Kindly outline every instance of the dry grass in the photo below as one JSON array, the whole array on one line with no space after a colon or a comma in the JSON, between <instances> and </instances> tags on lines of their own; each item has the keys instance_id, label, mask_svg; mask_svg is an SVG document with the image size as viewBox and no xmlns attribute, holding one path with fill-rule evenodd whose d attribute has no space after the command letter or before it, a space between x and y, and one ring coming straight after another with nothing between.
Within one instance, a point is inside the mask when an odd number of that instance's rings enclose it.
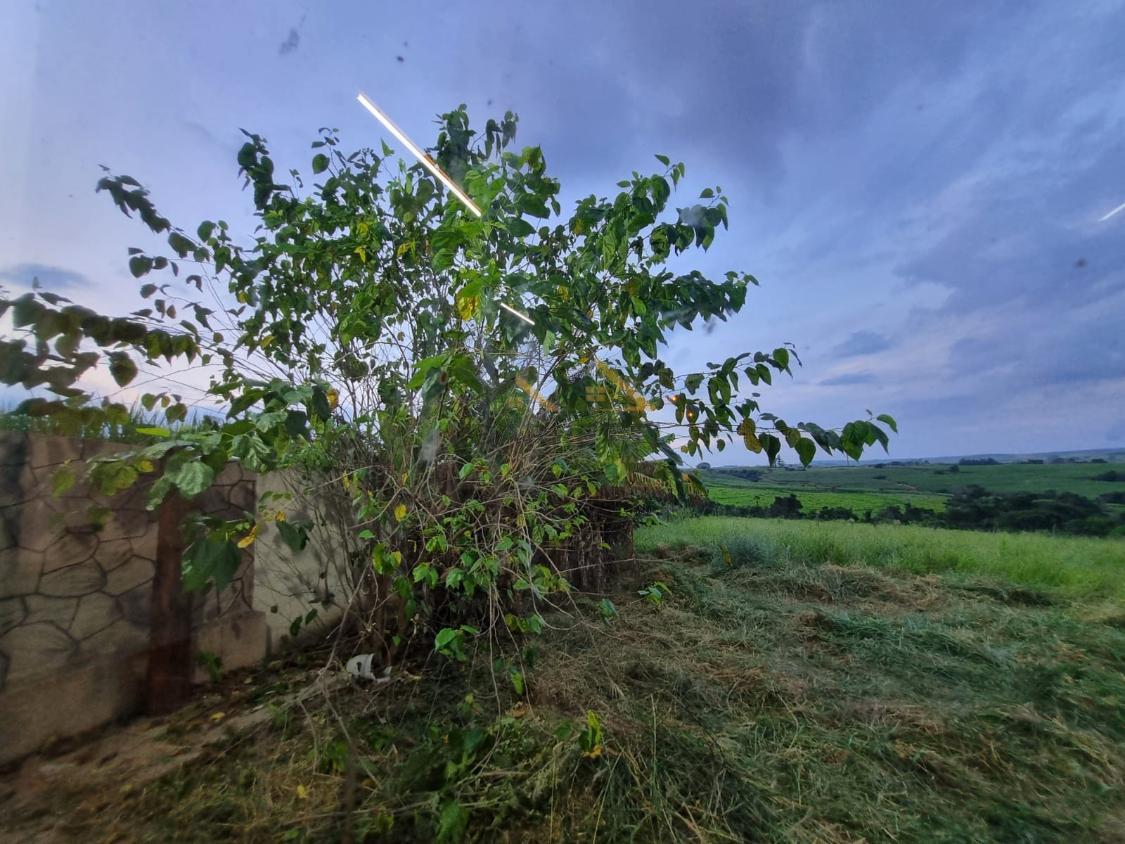
<instances>
[{"instance_id":1,"label":"dry grass","mask_svg":"<svg viewBox=\"0 0 1125 844\"><path fill-rule=\"evenodd\" d=\"M621 615L604 624L595 608L600 596L581 600L582 614L551 617L552 630L525 649L527 696L493 683L491 657L482 652L466 666L432 663L416 678L407 672L383 687L355 686L286 710L278 706L260 728L214 746L182 771L125 794L109 794L73 813L65 833L81 840L209 841L233 838L251 841L420 840L605 841L1119 840L1125 796L1125 638L1117 613L1050 590L834 563L821 565L687 549L651 559L643 568L646 582L664 581L671 593L655 606L622 583L611 596ZM279 700L291 682L276 673L252 684L242 707ZM596 712L605 733L599 752L586 756L580 735L588 711Z\"/></svg>"}]
</instances>

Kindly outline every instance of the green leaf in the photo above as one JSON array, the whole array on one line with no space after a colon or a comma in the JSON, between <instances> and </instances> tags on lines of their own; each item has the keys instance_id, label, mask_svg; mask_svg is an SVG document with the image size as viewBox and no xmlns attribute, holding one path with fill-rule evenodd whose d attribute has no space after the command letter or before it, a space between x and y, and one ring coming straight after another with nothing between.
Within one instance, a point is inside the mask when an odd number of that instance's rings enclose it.
<instances>
[{"instance_id":1,"label":"green leaf","mask_svg":"<svg viewBox=\"0 0 1125 844\"><path fill-rule=\"evenodd\" d=\"M442 806L437 826L436 837L437 842L457 842L463 839L469 820L469 813L455 800L448 800Z\"/></svg>"},{"instance_id":2,"label":"green leaf","mask_svg":"<svg viewBox=\"0 0 1125 844\"><path fill-rule=\"evenodd\" d=\"M440 650L445 648L461 635L460 631L454 628L443 628L436 634L434 642L436 650Z\"/></svg>"},{"instance_id":3,"label":"green leaf","mask_svg":"<svg viewBox=\"0 0 1125 844\"><path fill-rule=\"evenodd\" d=\"M666 167L670 165L670 159L668 156L661 154L656 154L655 157L658 161Z\"/></svg>"},{"instance_id":4,"label":"green leaf","mask_svg":"<svg viewBox=\"0 0 1125 844\"><path fill-rule=\"evenodd\" d=\"M115 352L110 354L109 370L116 383L121 387L125 387L136 377L138 369L135 363L129 355L123 352Z\"/></svg>"},{"instance_id":5,"label":"green leaf","mask_svg":"<svg viewBox=\"0 0 1125 844\"><path fill-rule=\"evenodd\" d=\"M128 263L130 271L135 278L139 278L148 273L152 268L153 263L151 259L142 255L138 255L131 258Z\"/></svg>"},{"instance_id":6,"label":"green leaf","mask_svg":"<svg viewBox=\"0 0 1125 844\"><path fill-rule=\"evenodd\" d=\"M816 445L812 440L805 438L801 438L797 443L795 448L803 466L808 466L812 461L815 455L816 449Z\"/></svg>"},{"instance_id":7,"label":"green leaf","mask_svg":"<svg viewBox=\"0 0 1125 844\"><path fill-rule=\"evenodd\" d=\"M323 154L316 154L312 160L312 170L314 174L319 174L327 170L329 163L329 159L327 155Z\"/></svg>"},{"instance_id":8,"label":"green leaf","mask_svg":"<svg viewBox=\"0 0 1125 844\"><path fill-rule=\"evenodd\" d=\"M762 434L759 438L763 449L766 453L771 466L775 464L777 456L780 452L781 446L781 442L776 436L769 434Z\"/></svg>"},{"instance_id":9,"label":"green leaf","mask_svg":"<svg viewBox=\"0 0 1125 844\"><path fill-rule=\"evenodd\" d=\"M214 582L217 589L221 591L230 583L237 571L240 560L239 552L234 543L223 537L208 536L195 542L185 551L182 562L183 584L188 591L197 591L203 588L210 582Z\"/></svg>"},{"instance_id":10,"label":"green leaf","mask_svg":"<svg viewBox=\"0 0 1125 844\"><path fill-rule=\"evenodd\" d=\"M168 428L162 427L139 427L135 429L135 433L145 436L162 437L170 437L172 433Z\"/></svg>"},{"instance_id":11,"label":"green leaf","mask_svg":"<svg viewBox=\"0 0 1125 844\"><path fill-rule=\"evenodd\" d=\"M898 433L897 424L894 418L887 414L881 414L876 417L877 420L885 423L894 433Z\"/></svg>"},{"instance_id":12,"label":"green leaf","mask_svg":"<svg viewBox=\"0 0 1125 844\"><path fill-rule=\"evenodd\" d=\"M64 465L55 471L51 477L52 494L56 497L63 495L73 487L77 479L73 470L68 466Z\"/></svg>"},{"instance_id":13,"label":"green leaf","mask_svg":"<svg viewBox=\"0 0 1125 844\"><path fill-rule=\"evenodd\" d=\"M276 523L280 536L289 548L297 552L302 551L308 545L310 525L305 522L284 520Z\"/></svg>"},{"instance_id":14,"label":"green leaf","mask_svg":"<svg viewBox=\"0 0 1125 844\"><path fill-rule=\"evenodd\" d=\"M172 482L185 497L191 498L201 493L211 485L215 474L213 469L201 460L197 459L183 463L171 477Z\"/></svg>"},{"instance_id":15,"label":"green leaf","mask_svg":"<svg viewBox=\"0 0 1125 844\"><path fill-rule=\"evenodd\" d=\"M185 257L195 250L195 245L191 240L181 233L177 231L172 231L168 236L167 240L171 248L177 252L180 257Z\"/></svg>"},{"instance_id":16,"label":"green leaf","mask_svg":"<svg viewBox=\"0 0 1125 844\"><path fill-rule=\"evenodd\" d=\"M529 223L521 218L515 218L510 220L507 227L510 234L515 237L520 238L530 236L535 232L535 228Z\"/></svg>"}]
</instances>

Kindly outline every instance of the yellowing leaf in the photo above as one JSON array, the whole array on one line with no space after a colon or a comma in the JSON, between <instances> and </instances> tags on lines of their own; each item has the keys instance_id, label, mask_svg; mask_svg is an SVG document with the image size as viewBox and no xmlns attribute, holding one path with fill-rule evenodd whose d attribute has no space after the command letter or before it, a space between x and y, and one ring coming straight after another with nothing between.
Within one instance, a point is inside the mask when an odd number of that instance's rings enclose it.
<instances>
[{"instance_id":1,"label":"yellowing leaf","mask_svg":"<svg viewBox=\"0 0 1125 844\"><path fill-rule=\"evenodd\" d=\"M458 314L462 320L468 320L475 314L480 300L479 296L471 295L462 295L458 294L455 298L455 302Z\"/></svg>"},{"instance_id":2,"label":"yellowing leaf","mask_svg":"<svg viewBox=\"0 0 1125 844\"><path fill-rule=\"evenodd\" d=\"M259 525L256 523L246 535L240 539L236 546L240 549L244 549L250 547L255 542L259 529Z\"/></svg>"},{"instance_id":3,"label":"yellowing leaf","mask_svg":"<svg viewBox=\"0 0 1125 844\"><path fill-rule=\"evenodd\" d=\"M355 248L354 252L360 257L361 263L366 263L366 250L364 246L360 245Z\"/></svg>"},{"instance_id":4,"label":"yellowing leaf","mask_svg":"<svg viewBox=\"0 0 1125 844\"><path fill-rule=\"evenodd\" d=\"M225 713L220 711L214 713L210 716L210 720L215 723L220 722L225 717Z\"/></svg>"},{"instance_id":5,"label":"yellowing leaf","mask_svg":"<svg viewBox=\"0 0 1125 844\"><path fill-rule=\"evenodd\" d=\"M334 388L329 388L326 392L326 396L330 409L334 410L337 408L339 401L339 392Z\"/></svg>"},{"instance_id":6,"label":"yellowing leaf","mask_svg":"<svg viewBox=\"0 0 1125 844\"><path fill-rule=\"evenodd\" d=\"M737 429L742 436L744 443L748 449L754 453L762 453L763 447L755 432L756 428L754 421L750 419L744 419Z\"/></svg>"},{"instance_id":7,"label":"yellowing leaf","mask_svg":"<svg viewBox=\"0 0 1125 844\"><path fill-rule=\"evenodd\" d=\"M148 473L154 471L155 467L154 462L146 458L141 458L136 465L138 470L143 473Z\"/></svg>"},{"instance_id":8,"label":"yellowing leaf","mask_svg":"<svg viewBox=\"0 0 1125 844\"><path fill-rule=\"evenodd\" d=\"M309 798L309 789L304 785L297 785L296 788L296 794L298 798L304 800Z\"/></svg>"},{"instance_id":9,"label":"yellowing leaf","mask_svg":"<svg viewBox=\"0 0 1125 844\"><path fill-rule=\"evenodd\" d=\"M407 508L405 504L401 503L394 508L394 514L396 521L401 522L407 517Z\"/></svg>"}]
</instances>

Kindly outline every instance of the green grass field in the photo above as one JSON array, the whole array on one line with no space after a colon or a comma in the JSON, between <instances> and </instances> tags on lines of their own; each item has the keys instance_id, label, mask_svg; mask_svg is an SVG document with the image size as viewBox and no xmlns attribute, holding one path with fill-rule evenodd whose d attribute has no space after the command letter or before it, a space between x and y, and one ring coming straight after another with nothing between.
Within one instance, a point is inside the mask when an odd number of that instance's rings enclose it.
<instances>
[{"instance_id":1,"label":"green grass field","mask_svg":"<svg viewBox=\"0 0 1125 844\"><path fill-rule=\"evenodd\" d=\"M98 786L96 779L55 780L26 814L10 816L11 831L29 841L48 821L59 840L246 841L747 841L810 842L907 841L1120 841L1125 828L1125 542L852 524L695 517L639 530L640 580L623 572L608 590L544 612L546 631L540 637L479 647L464 664L431 659L397 669L385 684L339 684L327 705L318 693L292 709L279 703L309 682L325 655L305 653L230 680L168 722L162 741L190 749L210 735L208 751L195 762L141 787ZM259 725L216 740L212 724L243 718ZM500 656L519 662L524 694L507 682ZM655 603L637 594L639 585L656 585L663 597Z\"/></svg>"},{"instance_id":2,"label":"green grass field","mask_svg":"<svg viewBox=\"0 0 1125 844\"><path fill-rule=\"evenodd\" d=\"M706 480L709 496L716 503L734 506L746 506L767 507L779 496L796 495L801 502L803 512L814 512L826 507L844 507L861 516L867 510L875 513L889 506L903 506L907 504L939 511L945 508L946 496L933 494L865 491L825 491L792 486L773 486L758 482L750 482L735 478L721 478L711 475Z\"/></svg>"},{"instance_id":3,"label":"green grass field","mask_svg":"<svg viewBox=\"0 0 1125 844\"><path fill-rule=\"evenodd\" d=\"M1003 464L984 466L959 466L957 473L949 473L949 466L934 464L926 466L856 466L818 467L814 464L806 469L784 468L762 468L763 476L757 483L774 487L823 490L874 491L901 493L926 492L947 495L964 486L976 484L997 492L1042 491L1048 490L1065 491L1093 497L1105 492L1125 490L1125 483L1092 480L1093 476L1112 470L1122 471L1123 463L1094 464L1090 463L1062 464ZM707 481L737 479L719 472L705 472L704 477Z\"/></svg>"},{"instance_id":4,"label":"green grass field","mask_svg":"<svg viewBox=\"0 0 1125 844\"><path fill-rule=\"evenodd\" d=\"M813 513L825 507L843 507L862 517L868 510L874 514L887 507L911 505L940 512L953 492L960 488L975 484L995 492L1027 492L1064 491L1092 497L1109 492L1125 490L1125 483L1094 480L1094 476L1122 467L1121 463L1083 464L1003 464L984 466L962 466L953 474L948 466L857 466L756 469L762 475L756 481L721 472L703 471L699 473L713 501L722 505L767 507L779 496L794 494L800 499L804 513ZM1125 505L1109 504L1108 510L1115 512L1125 509Z\"/></svg>"}]
</instances>

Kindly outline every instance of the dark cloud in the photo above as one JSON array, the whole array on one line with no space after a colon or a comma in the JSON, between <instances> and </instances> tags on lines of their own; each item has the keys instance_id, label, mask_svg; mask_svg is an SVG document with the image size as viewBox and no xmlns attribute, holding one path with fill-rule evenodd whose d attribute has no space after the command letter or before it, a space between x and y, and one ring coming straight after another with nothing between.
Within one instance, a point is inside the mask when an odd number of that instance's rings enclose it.
<instances>
[{"instance_id":1,"label":"dark cloud","mask_svg":"<svg viewBox=\"0 0 1125 844\"><path fill-rule=\"evenodd\" d=\"M1089 126L1075 125L1070 136L1061 140L1060 147L1074 151L1066 162L1050 159L1033 168L1013 168L1006 173L988 174L965 208L959 208L955 224L935 243L901 265L898 272L908 281L937 283L954 290L947 307L962 313L984 306L1024 303L1069 309L1087 303L1092 290L1106 292L1125 289L1125 269L1121 262L1122 226L1114 219L1099 224L1094 216L1094 200L1103 194L1105 173L1125 171L1125 138L1119 125L1096 134L1103 149L1088 158L1082 151L1088 142Z\"/></svg>"},{"instance_id":2,"label":"dark cloud","mask_svg":"<svg viewBox=\"0 0 1125 844\"><path fill-rule=\"evenodd\" d=\"M881 5L848 0L721 0L693 6L678 0L577 0L569 5L496 0L444 10L405 6L390 17L371 4L353 0L342 9L315 10L317 38L306 37L302 17L280 44L251 12L236 12L223 33L208 33L206 20L184 13L192 48L167 74L112 76L91 45L105 42L79 27L53 53L71 58L75 68L56 91L35 89L35 101L57 101L62 93L93 114L142 98L129 85L149 82L151 103L175 102L192 121L155 119L151 109L132 110L130 119L91 121L91 150L142 149L174 163L163 195L173 202L200 196L204 155L215 172L229 173L239 124L267 132L278 147L306 156L308 128L334 124L368 142L376 130L351 101L353 86L398 67L395 55L424 57L425 73L397 73L388 95L396 116L424 141L427 116L466 101L477 125L510 107L521 119L517 145L541 144L567 195L613 192L616 179L656 164L652 152L686 162L689 176L672 201L689 205L700 188L720 183L732 200L731 232L706 255L683 256L675 271L697 267L712 276L731 267L753 271L763 282L747 310L710 334L677 334L667 354L687 371L714 355L715 345L767 334L807 348L807 381L776 388L770 400L803 402L800 415L830 424L864 409L874 391L903 422L911 454L1004 450L1006 433L1019 426L1029 450L1078 445L1125 422L1125 349L1117 327L1125 324L1125 213L1097 222L1125 199L1125 106L1119 82L1125 75L1125 1L1107 0L1075 10L1043 0L944 5L913 0ZM80 221L85 240L66 239L73 254L28 247L9 261L49 254L60 263L81 268L109 237ZM288 59L264 65L237 33L262 30L253 46ZM55 221L54 209L18 207L9 219ZM134 40L159 54L176 52L129 22ZM39 166L18 166L59 180L57 166L39 145ZM871 354L858 373L832 367ZM74 132L54 119L51 141ZM284 99L260 96L284 88Z\"/></svg>"},{"instance_id":3,"label":"dark cloud","mask_svg":"<svg viewBox=\"0 0 1125 844\"><path fill-rule=\"evenodd\" d=\"M80 273L59 267L36 263L19 263L0 270L0 280L7 281L26 287L30 287L36 278L43 287L53 290L64 290L90 286L90 280Z\"/></svg>"},{"instance_id":4,"label":"dark cloud","mask_svg":"<svg viewBox=\"0 0 1125 844\"><path fill-rule=\"evenodd\" d=\"M977 377L991 372L1005 382L1008 390L1032 390L1054 385L1077 385L1125 378L1125 303L1111 300L1104 303L1099 312L1069 318L1065 312L1049 318L1040 312L1013 312L1007 322L990 333L960 341L951 348L950 363L953 369Z\"/></svg>"},{"instance_id":5,"label":"dark cloud","mask_svg":"<svg viewBox=\"0 0 1125 844\"><path fill-rule=\"evenodd\" d=\"M857 373L848 373L824 379L817 383L821 386L840 386L860 384L869 384L877 381L877 377L872 372L859 372Z\"/></svg>"},{"instance_id":6,"label":"dark cloud","mask_svg":"<svg viewBox=\"0 0 1125 844\"><path fill-rule=\"evenodd\" d=\"M888 338L876 332L868 330L862 330L853 333L845 340L834 348L833 354L839 357L851 357L877 353L891 348L892 344Z\"/></svg>"}]
</instances>

